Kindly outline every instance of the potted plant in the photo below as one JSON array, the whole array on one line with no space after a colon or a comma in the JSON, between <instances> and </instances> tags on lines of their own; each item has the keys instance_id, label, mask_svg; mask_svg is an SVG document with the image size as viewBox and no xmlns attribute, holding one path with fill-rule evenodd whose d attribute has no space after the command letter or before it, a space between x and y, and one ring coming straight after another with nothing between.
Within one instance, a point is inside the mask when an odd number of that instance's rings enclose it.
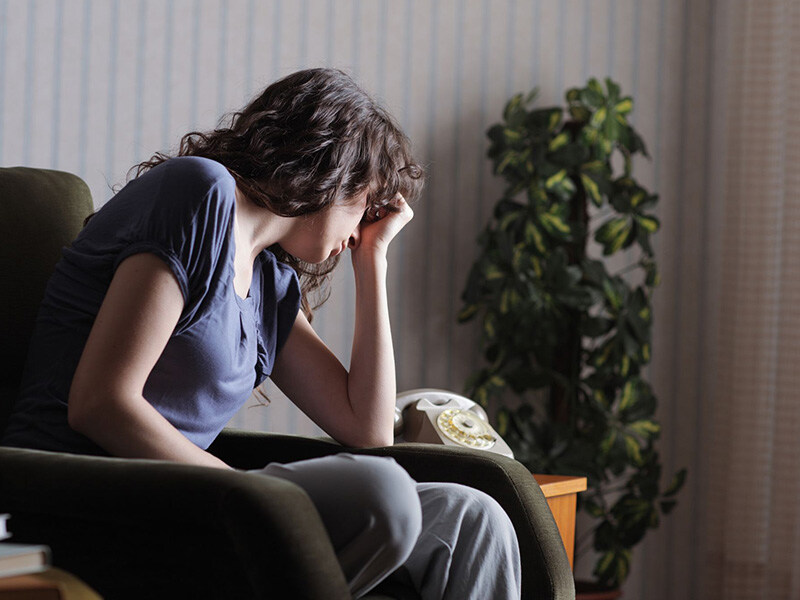
<instances>
[{"instance_id":1,"label":"potted plant","mask_svg":"<svg viewBox=\"0 0 800 600\"><path fill-rule=\"evenodd\" d=\"M590 79L585 87L566 91L566 111L561 107L530 108L538 90L513 96L504 109L503 121L487 130L494 172L508 183L479 239L480 252L468 276L459 321L479 320L482 326L481 346L486 364L468 378L466 393L486 407L494 400L501 405L496 415L497 429L513 449L517 459L536 472L587 476L589 489L580 495L578 507L593 517L591 530L579 541L575 558L592 548L600 555L594 568L595 583L611 589L620 587L629 572L632 548L673 509L687 471L678 471L662 489L662 466L654 444L661 430L654 417L657 400L643 373L651 355L652 295L659 278L650 238L660 227L652 212L659 199L632 177L634 155L647 155L644 142L627 120L634 104L613 81ZM612 257L624 251L629 264L614 270Z\"/></svg>"}]
</instances>

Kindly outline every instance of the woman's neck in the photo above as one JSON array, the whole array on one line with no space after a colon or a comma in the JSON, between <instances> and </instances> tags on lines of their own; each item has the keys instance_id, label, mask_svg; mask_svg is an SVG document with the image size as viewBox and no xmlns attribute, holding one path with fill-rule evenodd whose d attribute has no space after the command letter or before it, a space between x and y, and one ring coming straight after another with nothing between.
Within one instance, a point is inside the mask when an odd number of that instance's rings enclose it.
<instances>
[{"instance_id":1,"label":"woman's neck","mask_svg":"<svg viewBox=\"0 0 800 600\"><path fill-rule=\"evenodd\" d=\"M236 194L235 227L234 227L237 252L237 258L248 261L251 265L260 252L279 241L289 229L291 219L275 214L268 209L254 204L237 186Z\"/></svg>"}]
</instances>

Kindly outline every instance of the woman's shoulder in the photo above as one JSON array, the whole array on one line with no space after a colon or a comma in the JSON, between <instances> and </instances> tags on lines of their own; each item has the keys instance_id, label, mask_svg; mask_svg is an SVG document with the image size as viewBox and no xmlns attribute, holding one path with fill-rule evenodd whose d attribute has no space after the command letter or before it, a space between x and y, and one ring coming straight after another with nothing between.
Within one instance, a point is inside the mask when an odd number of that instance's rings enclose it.
<instances>
[{"instance_id":1,"label":"woman's shoulder","mask_svg":"<svg viewBox=\"0 0 800 600\"><path fill-rule=\"evenodd\" d=\"M222 163L207 158L191 156L172 157L136 178L118 195L123 198L131 195L143 210L148 202L156 213L169 213L182 220L192 215L211 213L218 213L222 216L227 214L235 204L236 181Z\"/></svg>"},{"instance_id":2,"label":"woman's shoulder","mask_svg":"<svg viewBox=\"0 0 800 600\"><path fill-rule=\"evenodd\" d=\"M161 176L169 180L179 180L183 185L192 184L208 187L219 185L235 186L235 180L225 166L214 160L207 158L195 156L177 156L169 159L152 170L154 172L161 170Z\"/></svg>"}]
</instances>

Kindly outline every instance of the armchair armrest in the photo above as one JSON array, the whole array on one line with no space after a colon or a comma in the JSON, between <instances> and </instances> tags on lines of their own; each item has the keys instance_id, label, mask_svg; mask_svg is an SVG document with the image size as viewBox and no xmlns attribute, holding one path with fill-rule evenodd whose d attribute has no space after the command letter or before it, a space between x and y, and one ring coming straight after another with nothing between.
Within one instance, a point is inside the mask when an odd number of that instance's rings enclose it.
<instances>
[{"instance_id":1,"label":"armchair armrest","mask_svg":"<svg viewBox=\"0 0 800 600\"><path fill-rule=\"evenodd\" d=\"M52 547L54 564L78 575L105 596L115 598L171 597L302 598L350 598L349 592L323 524L310 499L301 488L285 480L218 469L188 466L162 461L136 460L80 456L0 447L0 512L11 512L10 528L16 542L45 543Z\"/></svg>"},{"instance_id":2,"label":"armchair armrest","mask_svg":"<svg viewBox=\"0 0 800 600\"><path fill-rule=\"evenodd\" d=\"M232 430L225 430L209 449L229 464L238 468L251 469L262 467L270 462L289 462L344 452L385 456L391 456L418 481L437 481L459 483L479 489L496 499L507 512L517 532L523 564L523 599L539 598L556 600L573 599L575 595L572 571L556 525L544 495L530 472L520 462L492 453L449 446L426 444L400 444L389 447L362 449L345 448L332 441L294 436Z\"/></svg>"}]
</instances>

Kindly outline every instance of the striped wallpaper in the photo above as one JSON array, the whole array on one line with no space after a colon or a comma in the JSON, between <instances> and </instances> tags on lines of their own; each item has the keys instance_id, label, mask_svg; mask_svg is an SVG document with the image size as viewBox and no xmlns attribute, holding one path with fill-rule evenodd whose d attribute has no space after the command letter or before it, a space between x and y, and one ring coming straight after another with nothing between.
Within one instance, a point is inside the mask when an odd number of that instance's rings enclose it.
<instances>
[{"instance_id":1,"label":"striped wallpaper","mask_svg":"<svg viewBox=\"0 0 800 600\"><path fill-rule=\"evenodd\" d=\"M485 129L499 119L504 102L514 93L540 86L540 106L562 101L564 90L593 76L612 76L636 101L632 120L647 142L653 160L636 163L637 178L660 194L662 230L654 241L664 283L656 296L654 358L650 375L661 402L665 470L696 464L698 402L703 377L696 364L705 343L699 328L706 268L703 258L710 219L702 201L709 189L705 169L714 96L709 82L715 54L712 20L717 0L105 0L0 0L0 166L25 165L73 171L88 181L98 207L112 195L108 186L124 182L128 168L157 151L173 150L183 132L213 127L222 114L237 108L273 80L303 67L327 65L345 69L389 108L412 139L418 158L428 169L428 184L414 219L391 248L389 282L399 389L427 386L461 389L466 376L479 364L476 327L456 325L460 294L476 250L476 237L502 187L485 158ZM691 487L683 494L681 507L639 550L625 598L689 598L698 576L693 563L678 558L690 551L693 493ZM352 271L346 259L334 277L334 293L315 319L316 329L346 365L354 322ZM251 401L232 421L237 426L309 434L320 432L274 390L267 390L273 404L266 408Z\"/></svg>"}]
</instances>

